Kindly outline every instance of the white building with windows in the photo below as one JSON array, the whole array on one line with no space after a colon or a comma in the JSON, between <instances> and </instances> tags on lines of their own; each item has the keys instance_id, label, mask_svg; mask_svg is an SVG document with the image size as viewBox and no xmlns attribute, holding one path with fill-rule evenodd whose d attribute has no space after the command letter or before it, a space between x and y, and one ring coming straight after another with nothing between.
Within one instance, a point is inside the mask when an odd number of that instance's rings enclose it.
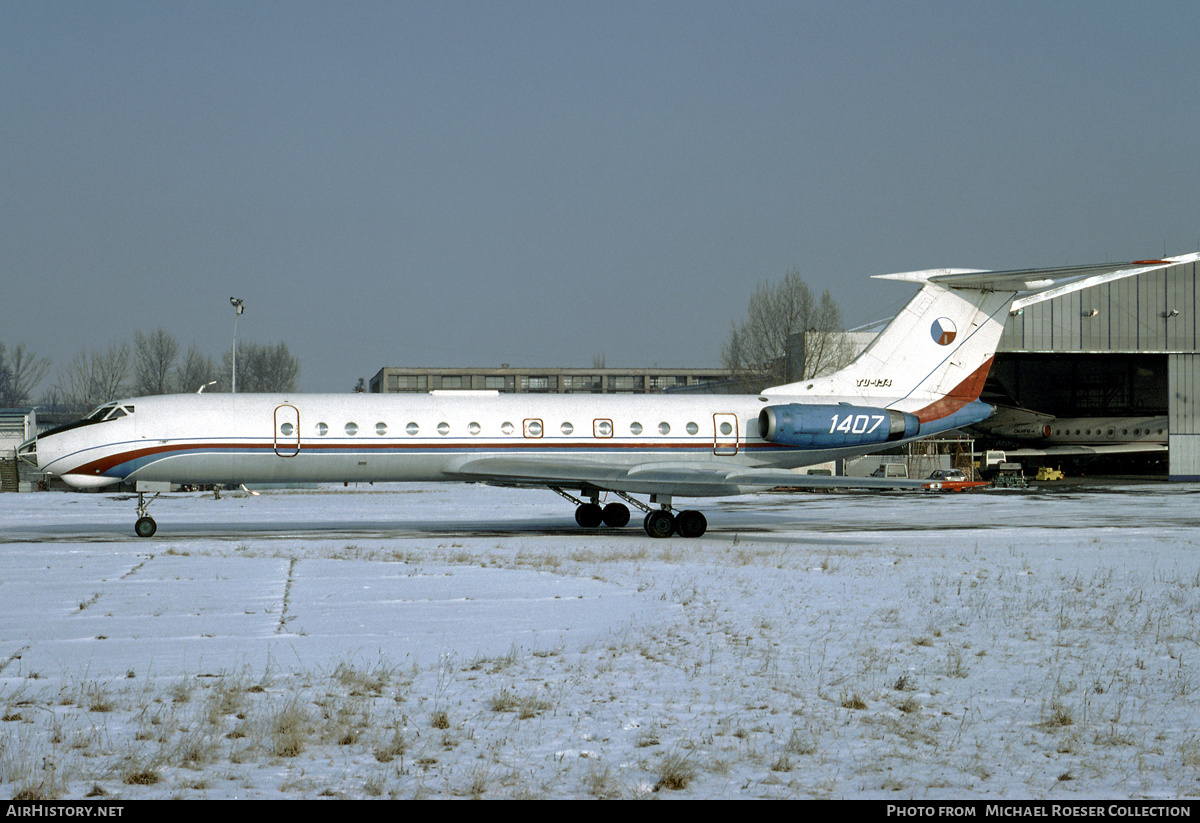
<instances>
[{"instance_id":1,"label":"white building with windows","mask_svg":"<svg viewBox=\"0 0 1200 823\"><path fill-rule=\"evenodd\" d=\"M498 368L428 368L384 367L369 381L369 393L421 393L440 390L494 390L503 393L621 393L646 394L728 381L734 373L725 369L595 368L579 369L557 368L515 368L505 365Z\"/></svg>"}]
</instances>

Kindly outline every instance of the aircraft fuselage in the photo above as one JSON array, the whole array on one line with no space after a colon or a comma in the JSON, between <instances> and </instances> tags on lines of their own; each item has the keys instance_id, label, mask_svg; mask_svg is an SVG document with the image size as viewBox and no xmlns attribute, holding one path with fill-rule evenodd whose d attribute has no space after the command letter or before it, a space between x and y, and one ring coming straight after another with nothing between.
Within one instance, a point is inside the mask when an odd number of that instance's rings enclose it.
<instances>
[{"instance_id":1,"label":"aircraft fuselage","mask_svg":"<svg viewBox=\"0 0 1200 823\"><path fill-rule=\"evenodd\" d=\"M870 409L837 406L837 398L822 402L819 426L842 436L835 447L804 448L768 442L760 430L760 413L786 399L750 396L579 395L453 393L420 395L239 394L171 395L120 400L94 420L43 434L36 442L37 466L77 487L95 487L123 480L166 481L180 483L242 483L463 480L456 471L468 462L488 458L518 458L616 466L679 462L789 469L871 451L882 441L868 434L882 426ZM932 426L923 425L919 434L930 435Z\"/></svg>"}]
</instances>

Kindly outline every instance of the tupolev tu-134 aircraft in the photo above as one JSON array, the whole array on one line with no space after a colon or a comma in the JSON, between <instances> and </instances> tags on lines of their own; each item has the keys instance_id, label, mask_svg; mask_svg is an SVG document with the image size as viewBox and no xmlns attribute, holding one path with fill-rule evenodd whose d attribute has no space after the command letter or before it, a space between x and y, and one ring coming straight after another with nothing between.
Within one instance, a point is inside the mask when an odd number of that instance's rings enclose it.
<instances>
[{"instance_id":1,"label":"tupolev tu-134 aircraft","mask_svg":"<svg viewBox=\"0 0 1200 823\"><path fill-rule=\"evenodd\" d=\"M585 528L626 526L631 516L628 504L644 511L643 528L651 537L702 536L708 525L701 511L674 509L673 498L735 495L783 485L811 488L918 488L937 485L927 481L798 475L792 469L880 450L984 420L993 408L978 400L1007 316L1016 308L1099 283L1200 259L1196 253L1164 260L1001 272L949 268L877 276L919 284L919 292L850 365L828 376L770 388L753 395L581 395L438 392L425 395L365 394L198 394L151 396L107 403L77 422L45 432L18 447L21 459L77 488L99 487L124 480L200 484L366 481L456 481L551 489L576 504L576 521ZM149 538L157 529L140 492L135 533ZM600 504L606 494L623 501Z\"/></svg>"}]
</instances>

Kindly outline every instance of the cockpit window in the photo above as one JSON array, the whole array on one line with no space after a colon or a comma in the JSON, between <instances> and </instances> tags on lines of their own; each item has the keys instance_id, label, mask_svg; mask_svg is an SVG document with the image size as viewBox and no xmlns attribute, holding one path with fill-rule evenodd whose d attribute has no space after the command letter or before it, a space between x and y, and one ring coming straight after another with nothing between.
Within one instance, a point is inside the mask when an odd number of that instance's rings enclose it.
<instances>
[{"instance_id":1,"label":"cockpit window","mask_svg":"<svg viewBox=\"0 0 1200 823\"><path fill-rule=\"evenodd\" d=\"M42 433L40 436L46 436L86 426L119 419L133 414L135 407L131 405L121 405L116 402L110 402L97 408L84 417L77 421L63 425Z\"/></svg>"},{"instance_id":2,"label":"cockpit window","mask_svg":"<svg viewBox=\"0 0 1200 823\"><path fill-rule=\"evenodd\" d=\"M80 421L82 423L92 423L99 422L107 418L108 414L116 407L116 403L109 403L99 407L91 412Z\"/></svg>"},{"instance_id":3,"label":"cockpit window","mask_svg":"<svg viewBox=\"0 0 1200 823\"><path fill-rule=\"evenodd\" d=\"M95 423L110 420L115 420L134 413L135 406L131 405L122 406L114 402L100 406L78 422L83 423Z\"/></svg>"}]
</instances>

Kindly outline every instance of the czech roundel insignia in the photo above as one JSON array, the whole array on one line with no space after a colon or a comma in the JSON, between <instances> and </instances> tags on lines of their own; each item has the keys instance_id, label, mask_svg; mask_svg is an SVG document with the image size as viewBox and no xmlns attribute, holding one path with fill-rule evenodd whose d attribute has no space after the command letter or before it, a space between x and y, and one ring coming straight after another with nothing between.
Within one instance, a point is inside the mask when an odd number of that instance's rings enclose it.
<instances>
[{"instance_id":1,"label":"czech roundel insignia","mask_svg":"<svg viewBox=\"0 0 1200 823\"><path fill-rule=\"evenodd\" d=\"M956 327L952 320L943 317L935 320L931 328L931 333L934 340L937 344L943 346L948 345L953 342L956 336Z\"/></svg>"}]
</instances>

